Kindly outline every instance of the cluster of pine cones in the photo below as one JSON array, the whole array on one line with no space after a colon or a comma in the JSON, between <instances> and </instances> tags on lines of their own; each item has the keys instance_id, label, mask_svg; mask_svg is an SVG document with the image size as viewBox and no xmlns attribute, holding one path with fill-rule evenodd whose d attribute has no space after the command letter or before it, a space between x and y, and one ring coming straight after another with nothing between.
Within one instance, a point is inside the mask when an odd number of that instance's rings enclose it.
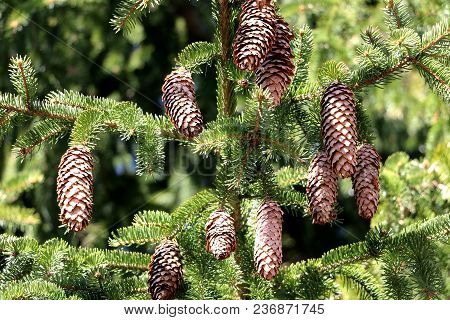
<instances>
[{"instance_id":1,"label":"cluster of pine cones","mask_svg":"<svg viewBox=\"0 0 450 320\"><path fill-rule=\"evenodd\" d=\"M255 73L257 84L270 95L274 107L279 105L284 92L291 82L295 68L293 60L293 55L290 43L294 36L287 23L276 11L271 0L245 0L243 4L238 28L233 45L233 56L236 67L243 70ZM163 96L163 101L167 115L176 129L183 135L190 139L199 135L203 130L203 118L196 101L194 85L190 71L183 67L178 67L166 77L162 88Z\"/></svg>"},{"instance_id":2,"label":"cluster of pine cones","mask_svg":"<svg viewBox=\"0 0 450 320\"><path fill-rule=\"evenodd\" d=\"M254 262L257 272L264 278L268 280L272 279L278 272L282 262L282 218L283 212L277 203L267 198L262 203L257 212L256 219L256 229L254 247ZM153 300L170 299L174 297L181 284L183 274L182 269L181 253L178 244L172 240L164 240L156 248L149 266L149 271L148 290ZM228 258L236 248L236 235L235 231L234 220L230 214L224 209L220 208L211 214L205 226L206 232L206 250L210 253L217 259L222 260Z\"/></svg>"},{"instance_id":3,"label":"cluster of pine cones","mask_svg":"<svg viewBox=\"0 0 450 320\"><path fill-rule=\"evenodd\" d=\"M255 72L256 76L256 83L264 90L268 91L273 101L273 106L279 106L282 96L292 80L295 68L293 60L293 55L290 43L294 36L287 23L276 11L274 6L271 0L248 0L243 3L238 29L234 40L233 49L233 56L235 65L242 70Z\"/></svg>"},{"instance_id":4,"label":"cluster of pine cones","mask_svg":"<svg viewBox=\"0 0 450 320\"><path fill-rule=\"evenodd\" d=\"M321 101L321 125L323 149L316 154L310 165L308 173L307 192L310 210L314 224L326 224L336 219L335 205L337 196L338 184L338 178L352 178L358 209L358 214L365 219L371 219L377 210L379 198L379 179L380 157L373 146L367 143L357 148L357 125L355 101L353 92L345 85L335 81L326 90Z\"/></svg>"},{"instance_id":5,"label":"cluster of pine cones","mask_svg":"<svg viewBox=\"0 0 450 320\"><path fill-rule=\"evenodd\" d=\"M268 198L262 202L258 210L256 217L254 251L254 259L255 267L260 275L269 281L277 274L282 261L282 247L281 243L282 231L282 218L283 212L277 203ZM236 247L236 236L233 217L223 209L219 209L211 214L206 225L206 250L218 259L227 259Z\"/></svg>"},{"instance_id":6,"label":"cluster of pine cones","mask_svg":"<svg viewBox=\"0 0 450 320\"><path fill-rule=\"evenodd\" d=\"M377 210L379 195L379 181L380 158L374 147L366 142L358 148L356 110L353 92L342 83L334 82L326 89L321 102L321 107L323 150L318 152L310 164L308 175L307 192L313 223L324 224L336 219L335 207L339 178L352 177L359 215L367 219L371 219ZM291 82L294 71L293 56L290 45L293 35L288 25L276 11L271 0L244 0L240 20L233 47L234 64L241 70L255 72L257 85L269 92L275 106L279 105L283 94ZM59 165L57 182L58 204L61 210L60 221L71 230L77 232L83 230L91 220L93 201L93 157L86 146L72 146L63 156ZM203 131L203 118L196 101L194 85L190 71L180 66L166 77L162 90L166 112L176 129L187 138L194 138ZM282 262L282 220L283 212L277 203L267 197L257 211L254 250L254 262L256 270L263 278L270 280L277 274ZM166 239L157 246L149 266L148 292L153 299L172 299L182 283L182 260L179 245L173 240ZM211 214L206 225L206 250L219 260L228 258L236 248L235 221L226 209L220 208Z\"/></svg>"}]
</instances>

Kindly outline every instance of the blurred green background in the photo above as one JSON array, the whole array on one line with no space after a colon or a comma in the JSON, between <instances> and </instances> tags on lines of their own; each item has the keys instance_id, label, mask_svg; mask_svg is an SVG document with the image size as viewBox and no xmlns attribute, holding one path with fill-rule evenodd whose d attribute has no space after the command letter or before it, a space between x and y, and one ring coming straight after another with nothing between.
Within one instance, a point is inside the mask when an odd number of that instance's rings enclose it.
<instances>
[{"instance_id":1,"label":"blurred green background","mask_svg":"<svg viewBox=\"0 0 450 320\"><path fill-rule=\"evenodd\" d=\"M164 77L174 65L174 58L185 45L195 41L207 41L212 39L214 27L210 11L211 1L165 0L158 9L147 15L130 34L115 34L109 22L119 1L91 0L34 0L24 1L0 0L0 92L13 91L8 78L9 58L18 54L30 56L38 72L40 98L53 89L71 89L87 94L134 101L146 112L163 114L160 90ZM41 216L42 223L35 232L41 241L58 235L72 243L88 246L106 247L109 233L119 227L129 225L135 212L145 209L160 209L170 211L195 192L212 185L214 174L214 159L202 159L174 142L166 146L167 162L164 174L151 179L135 176L133 141L123 143L117 135L103 135L96 150L94 219L90 226L79 235L67 234L59 227L55 188L56 169L60 158L67 147L67 140L63 140L51 150L47 149L37 155L34 161L44 174L44 182L32 191L25 193L20 200L28 207L35 207ZM425 84L417 72L413 71L382 88L369 88L364 93L364 103L375 129L375 144L384 162L393 152L405 151L403 160L420 159L439 146L441 154L448 154L448 107ZM346 62L350 67L355 63L356 47L361 44L360 32L370 25L377 25L384 31L383 1L371 0L340 1L336 0L318 1L285 0L277 2L283 15L294 28L306 23L313 29L315 44L309 75L316 79L316 71L321 64L330 59ZM285 261L297 261L305 258L316 257L333 247L362 239L370 224L358 218L351 188L351 180L341 182L339 201L343 208L341 216L342 224L333 226L312 226L309 217L285 214L283 246ZM450 14L450 6L446 0L408 0L408 4L416 16L416 28L420 31ZM205 66L202 73L194 76L199 104L207 121L215 118L215 72L213 66ZM439 210L448 210L448 172L444 170L429 182L429 188L437 188L435 182L446 187L447 193L439 193ZM389 206L390 202L399 203L386 192L382 196L384 202L377 223L384 223L391 214L399 224L400 219L394 211L401 208L401 204ZM3 170L15 137L27 129L22 127L2 139L0 164ZM433 139L442 144L429 142L430 127L433 133ZM448 170L448 155L444 160ZM406 202L417 200L413 197Z\"/></svg>"}]
</instances>

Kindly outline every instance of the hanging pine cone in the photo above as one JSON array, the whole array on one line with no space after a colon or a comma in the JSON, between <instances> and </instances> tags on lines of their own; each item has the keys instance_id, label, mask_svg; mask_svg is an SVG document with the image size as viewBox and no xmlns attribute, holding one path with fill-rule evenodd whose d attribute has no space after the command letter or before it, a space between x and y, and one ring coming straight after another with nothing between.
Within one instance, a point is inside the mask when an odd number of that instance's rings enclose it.
<instances>
[{"instance_id":1,"label":"hanging pine cone","mask_svg":"<svg viewBox=\"0 0 450 320\"><path fill-rule=\"evenodd\" d=\"M379 171L381 158L373 146L365 142L358 151L356 155L357 161L355 172L352 178L353 182L353 186L356 198L358 209L358 214L365 219L371 219L377 210L379 198L379 192L380 188L379 183Z\"/></svg>"},{"instance_id":2,"label":"hanging pine cone","mask_svg":"<svg viewBox=\"0 0 450 320\"><path fill-rule=\"evenodd\" d=\"M201 133L203 129L203 118L196 101L194 83L192 79L191 74L188 70L183 67L179 67L168 75L165 79L162 89L163 93L162 97L166 111L166 113L177 130L185 136L189 138L195 137Z\"/></svg>"},{"instance_id":3,"label":"hanging pine cone","mask_svg":"<svg viewBox=\"0 0 450 320\"><path fill-rule=\"evenodd\" d=\"M62 157L58 168L57 185L57 199L60 210L60 221L71 230L77 232L83 230L88 225L92 215L93 199L93 158L88 148L84 146L74 146L69 148Z\"/></svg>"},{"instance_id":4,"label":"hanging pine cone","mask_svg":"<svg viewBox=\"0 0 450 320\"><path fill-rule=\"evenodd\" d=\"M220 209L215 211L211 214L207 223L206 224L206 251L212 253L214 257L220 260L226 259L230 256L231 252L235 251L236 245L236 235L234 227L234 220L224 209Z\"/></svg>"},{"instance_id":5,"label":"hanging pine cone","mask_svg":"<svg viewBox=\"0 0 450 320\"><path fill-rule=\"evenodd\" d=\"M182 271L182 260L180 250L178 245L175 241L169 240L164 240L156 247L149 266L148 292L153 300L165 300L172 299L175 295L181 283L183 274Z\"/></svg>"},{"instance_id":6,"label":"hanging pine cone","mask_svg":"<svg viewBox=\"0 0 450 320\"><path fill-rule=\"evenodd\" d=\"M290 42L294 37L288 25L281 16L277 16L276 29L276 39L270 51L260 66L256 71L256 83L263 89L269 91L274 103L274 106L278 106L281 102L281 98L289 84L291 83L294 72L293 54L291 49Z\"/></svg>"},{"instance_id":7,"label":"hanging pine cone","mask_svg":"<svg viewBox=\"0 0 450 320\"><path fill-rule=\"evenodd\" d=\"M321 105L321 115L322 119L321 126L323 143L329 160L338 177L345 178L350 177L354 172L356 160L357 126L355 102L353 92L345 85L334 81L326 90L322 98Z\"/></svg>"},{"instance_id":8,"label":"hanging pine cone","mask_svg":"<svg viewBox=\"0 0 450 320\"><path fill-rule=\"evenodd\" d=\"M234 63L240 70L255 71L267 55L271 48L275 39L276 12L273 5L270 0L264 2L253 0L246 0L243 5L238 29L234 40L233 49Z\"/></svg>"},{"instance_id":9,"label":"hanging pine cone","mask_svg":"<svg viewBox=\"0 0 450 320\"><path fill-rule=\"evenodd\" d=\"M277 274L282 262L282 218L283 212L280 207L276 202L266 199L260 207L257 213L256 222L256 229L254 249L254 260L256 269L261 276L267 280L272 279Z\"/></svg>"},{"instance_id":10,"label":"hanging pine cone","mask_svg":"<svg viewBox=\"0 0 450 320\"><path fill-rule=\"evenodd\" d=\"M334 209L337 196L337 177L330 164L324 151L319 151L312 161L308 169L307 194L310 211L314 224L325 224L331 222L336 219L336 213Z\"/></svg>"},{"instance_id":11,"label":"hanging pine cone","mask_svg":"<svg viewBox=\"0 0 450 320\"><path fill-rule=\"evenodd\" d=\"M255 0L255 1L260 9L264 7L264 6L271 5L271 2L273 1L269 0Z\"/></svg>"}]
</instances>

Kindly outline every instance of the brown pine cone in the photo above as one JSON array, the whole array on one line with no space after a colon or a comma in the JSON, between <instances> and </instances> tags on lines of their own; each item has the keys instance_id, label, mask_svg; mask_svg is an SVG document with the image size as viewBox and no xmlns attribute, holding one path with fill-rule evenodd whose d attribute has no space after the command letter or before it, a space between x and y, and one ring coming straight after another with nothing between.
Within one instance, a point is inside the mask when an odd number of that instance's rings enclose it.
<instances>
[{"instance_id":1,"label":"brown pine cone","mask_svg":"<svg viewBox=\"0 0 450 320\"><path fill-rule=\"evenodd\" d=\"M371 219L376 212L378 207L380 186L379 185L379 171L381 158L373 146L367 143L366 143L361 146L356 155L357 161L355 172L352 178L353 182L353 186L356 198L358 209L358 214L365 219Z\"/></svg>"},{"instance_id":2,"label":"brown pine cone","mask_svg":"<svg viewBox=\"0 0 450 320\"><path fill-rule=\"evenodd\" d=\"M269 91L274 103L274 106L278 106L281 102L281 98L289 84L291 83L295 67L293 61L294 56L291 49L290 42L294 37L288 25L281 16L277 16L276 29L276 39L270 51L260 66L256 71L256 83L263 89Z\"/></svg>"},{"instance_id":3,"label":"brown pine cone","mask_svg":"<svg viewBox=\"0 0 450 320\"><path fill-rule=\"evenodd\" d=\"M322 98L321 105L321 115L322 119L321 123L322 137L325 150L333 169L340 178L345 178L349 177L354 173L356 161L357 127L356 112L354 96L353 92L345 85L334 81L326 90Z\"/></svg>"},{"instance_id":4,"label":"brown pine cone","mask_svg":"<svg viewBox=\"0 0 450 320\"><path fill-rule=\"evenodd\" d=\"M162 88L163 94L162 98L166 111L166 113L177 130L185 136L189 138L197 137L203 130L203 118L196 101L194 83L192 79L191 74L188 70L183 67L180 67L170 73L166 78Z\"/></svg>"},{"instance_id":5,"label":"brown pine cone","mask_svg":"<svg viewBox=\"0 0 450 320\"><path fill-rule=\"evenodd\" d=\"M153 300L168 300L174 297L181 283L183 274L182 269L182 260L180 250L177 242L170 240L164 240L156 247L149 266L148 292Z\"/></svg>"},{"instance_id":6,"label":"brown pine cone","mask_svg":"<svg viewBox=\"0 0 450 320\"><path fill-rule=\"evenodd\" d=\"M92 215L93 199L93 157L88 148L84 146L74 146L69 148L62 157L58 168L57 185L57 199L60 210L60 221L71 230L77 232L86 228L90 221Z\"/></svg>"},{"instance_id":7,"label":"brown pine cone","mask_svg":"<svg viewBox=\"0 0 450 320\"><path fill-rule=\"evenodd\" d=\"M236 235L234 227L234 220L226 211L222 209L218 209L211 214L206 224L206 251L212 253L214 257L220 260L226 259L230 256L231 252L235 251L236 245Z\"/></svg>"},{"instance_id":8,"label":"brown pine cone","mask_svg":"<svg viewBox=\"0 0 450 320\"><path fill-rule=\"evenodd\" d=\"M272 279L278 272L282 262L282 218L283 212L278 204L266 198L258 210L256 220L256 229L254 249L254 261L256 269L261 276L267 280Z\"/></svg>"},{"instance_id":9,"label":"brown pine cone","mask_svg":"<svg viewBox=\"0 0 450 320\"><path fill-rule=\"evenodd\" d=\"M268 0L266 5L261 5L261 3L255 0L246 0L242 6L242 11L240 15L240 20L238 29L234 40L233 51L234 62L237 67L242 70L252 71L256 70L267 55L271 48L275 39L276 12L272 3Z\"/></svg>"},{"instance_id":10,"label":"brown pine cone","mask_svg":"<svg viewBox=\"0 0 450 320\"><path fill-rule=\"evenodd\" d=\"M255 0L255 1L257 4L259 8L261 8L265 6L273 4L272 3L272 1L270 0Z\"/></svg>"},{"instance_id":11,"label":"brown pine cone","mask_svg":"<svg viewBox=\"0 0 450 320\"><path fill-rule=\"evenodd\" d=\"M337 184L337 177L330 164L324 151L321 151L316 154L309 167L308 172L308 178L306 191L311 214L313 219L313 223L318 224L325 224L331 222L336 219L336 214L334 207L336 202L338 185Z\"/></svg>"}]
</instances>

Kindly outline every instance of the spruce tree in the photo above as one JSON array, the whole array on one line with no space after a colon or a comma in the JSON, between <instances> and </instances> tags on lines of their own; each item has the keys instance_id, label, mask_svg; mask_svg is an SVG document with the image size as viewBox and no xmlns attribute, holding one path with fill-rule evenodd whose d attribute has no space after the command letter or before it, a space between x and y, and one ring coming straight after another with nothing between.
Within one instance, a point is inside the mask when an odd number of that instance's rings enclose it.
<instances>
[{"instance_id":1,"label":"spruce tree","mask_svg":"<svg viewBox=\"0 0 450 320\"><path fill-rule=\"evenodd\" d=\"M162 90L166 116L148 114L131 101L120 101L63 90L51 91L42 98L38 88L39 79L28 56L14 56L10 63L10 76L15 92L0 93L0 120L2 135L34 119L32 128L16 139L13 150L18 158L26 161L36 155L39 147L56 143L66 134L70 135L68 150L62 159L58 179L58 201L61 207L61 220L71 232L78 232L90 222L94 191L96 143L106 134L117 134L136 145L136 162L138 175L158 174L164 166L164 146L172 140L188 146L193 153L218 158L214 186L197 193L172 212L142 211L136 214L131 225L114 231L109 238L110 249L75 247L56 237L41 244L28 233L23 236L15 234L15 226L25 229L39 221L29 212L20 212L10 204L24 187L6 188L15 183L8 180L0 185L1 222L7 232L0 236L0 294L2 299L150 299L174 298L187 299L311 299L340 298L345 287L356 291L360 299L380 299L443 298L446 294L444 270L450 221L447 199L428 194L418 203L422 221L412 223L405 214L407 203L403 196L413 197L418 191L413 186L418 170L445 154L445 144L433 135L427 143L427 156L421 163L411 161L403 154L394 154L381 169L381 202L373 220L380 223L368 232L364 240L330 250L321 257L282 266L281 237L282 216L294 213L311 214L310 222L328 223L340 214L336 197L337 179L353 176L356 185L370 175L376 195L364 193L365 185L356 188L360 216L370 217L378 204L378 163L358 155L357 146L369 146L373 141L371 123L361 103L366 87L381 87L413 68L417 69L427 84L446 103L450 102L449 51L450 31L446 20L424 30L415 30L409 8L403 1L389 0L385 5L387 33L382 33L375 26L364 30L356 64L350 67L341 62L328 61L310 78L308 68L313 46L312 31L306 25L292 31L279 12L275 1L232 0L214 0L212 8L216 29L214 41L190 43L174 60L174 71L167 76ZM200 73L204 64L214 64L217 79L216 120L204 121L201 114L203 106L198 104L192 74ZM122 0L111 22L117 32L129 32L149 9L153 9L161 2L156 0L140 1ZM226 243L225 253L217 253L208 243L221 235ZM226 225L210 227L213 213L226 212ZM141 253L131 249L144 245L155 250ZM404 219L406 227L401 229L389 219ZM372 165L366 174L358 165L365 161ZM360 203L369 197L370 212ZM326 213L321 207L320 197L326 197ZM433 130L445 133L445 123ZM333 182L324 192L324 179ZM278 69L277 61L284 61L286 68ZM308 184L307 192L295 187ZM420 178L426 182L432 172ZM23 186L34 184L27 180Z\"/></svg>"}]
</instances>

